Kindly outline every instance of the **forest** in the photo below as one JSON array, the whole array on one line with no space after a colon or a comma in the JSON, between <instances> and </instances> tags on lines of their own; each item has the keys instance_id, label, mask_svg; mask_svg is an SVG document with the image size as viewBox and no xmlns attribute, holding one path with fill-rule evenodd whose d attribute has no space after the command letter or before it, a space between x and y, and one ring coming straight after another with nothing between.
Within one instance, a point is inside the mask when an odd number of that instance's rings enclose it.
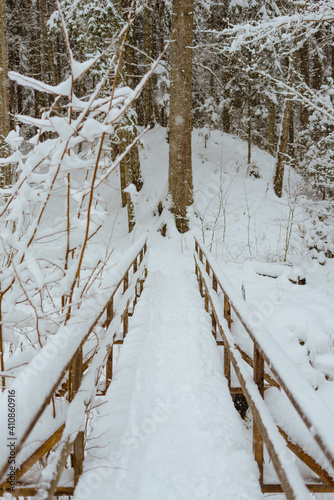
<instances>
[{"instance_id":1,"label":"forest","mask_svg":"<svg viewBox=\"0 0 334 500\"><path fill-rule=\"evenodd\" d=\"M209 358L214 375L200 363L210 344L201 339L204 330L215 335L230 388L232 375L223 363L233 363L233 341L255 373L257 348L266 362L266 401L277 426L299 446L310 455L311 468L328 486L329 498L334 491L332 452L309 446L289 412L280 369L276 372L275 341L300 372L287 365L286 373L293 379L292 398L303 389L302 377L333 413L334 409L334 317L333 306L334 252L334 0L4 0L0 0L0 374L1 378L0 423L7 427L7 392L17 390L21 417L17 444L16 481L25 478L28 495L41 499L73 494L79 500L96 495L84 472L101 466L104 431L122 452L111 468L139 471L143 446L161 432L154 416L171 400L179 408L164 374L161 394L153 383L158 366L175 365L174 383L191 378L189 384L203 404L197 426L209 423L208 408L215 407L222 428L227 426L211 388L207 388L208 406L194 365L187 354L175 361L174 350L184 332L193 329L201 377L221 384L218 359L212 348ZM164 488L140 474L137 485L115 473L116 500L261 499L257 485L236 480L234 497L224 496L219 471L215 469L197 486L181 477ZM146 432L133 449L127 444L129 430L114 416L108 429L101 418L112 413L118 390L126 395L119 408L141 426L147 411L158 431ZM223 301L223 315L235 340L217 340L216 298L211 300L203 274L203 254L214 291ZM231 396L241 415L243 431L235 429L232 434L249 433L252 403L239 397L242 386ZM218 267L236 290L236 310L222 287L217 293ZM266 493L262 479L270 460L258 451L254 454L259 470L262 493ZM218 462L229 456L212 443L212 451L203 448L203 457ZM0 491L11 491L4 478L7 457L0 448ZM270 331L269 353L256 345L263 327ZM116 362L112 353L116 344L122 345L116 367L120 375L130 366L125 378L111 379ZM178 457L189 444L179 424L173 424L179 440ZM96 487L101 499L108 496L108 481L100 474ZM193 293L193 260L205 311ZM153 390L147 407L133 401L142 398L139 386ZM258 474L249 461L240 474L252 478ZM259 333L246 340L242 328L259 328ZM158 344L153 329L175 344ZM305 492L286 493L286 497L306 500ZM34 443L40 416L42 429L38 447ZM145 454L145 468L160 477ZM143 350L132 340L131 331L136 331ZM105 408L98 408L110 385ZM167 459L157 454L156 468ZM231 466L238 467L238 455L232 457ZM65 475L73 467L74 479ZM237 309L248 317L242 321ZM186 419L192 423L189 406ZM270 482L278 481L271 471ZM166 360L159 357L165 348ZM141 493L134 492L140 482Z\"/></svg>"}]
</instances>

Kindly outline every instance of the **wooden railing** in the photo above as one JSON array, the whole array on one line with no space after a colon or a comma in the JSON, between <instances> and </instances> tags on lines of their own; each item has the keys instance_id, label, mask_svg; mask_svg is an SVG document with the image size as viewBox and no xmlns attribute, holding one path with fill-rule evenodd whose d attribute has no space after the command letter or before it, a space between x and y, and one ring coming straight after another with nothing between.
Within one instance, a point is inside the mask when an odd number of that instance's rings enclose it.
<instances>
[{"instance_id":1,"label":"wooden railing","mask_svg":"<svg viewBox=\"0 0 334 500\"><path fill-rule=\"evenodd\" d=\"M206 310L212 316L212 327L217 343L224 346L224 371L231 392L243 392L253 416L253 452L259 468L260 481L263 492L269 493L284 492L287 498L305 500L310 497L310 492L334 492L333 468L334 464L334 416L313 389L304 379L275 340L263 326L254 326L254 314L233 287L221 269L213 260L209 252L195 240L195 269ZM265 388L273 386L284 392L299 416L301 426L305 425L308 430L308 437L310 441L317 444L327 465L326 470L312 457L308 454L281 429L277 426L265 401L264 396ZM231 325L234 317L238 319L253 345L253 357L249 356L240 348L231 332ZM287 447L319 477L314 483L306 484L299 471L296 464L287 458ZM278 477L280 484L266 484L264 476L264 445L265 445ZM231 365L232 365L241 387L231 387Z\"/></svg>"},{"instance_id":2,"label":"wooden railing","mask_svg":"<svg viewBox=\"0 0 334 500\"><path fill-rule=\"evenodd\" d=\"M107 274L107 282L102 284L105 290L100 297L93 300L80 309L78 314L52 338L48 342L1 396L0 401L0 450L6 450L8 442L7 428L8 424L8 394L17 395L17 417L20 424L11 440L15 443L15 456L20 460L20 451L26 446L33 431L42 420L51 417L47 414L52 401L54 417L57 402L62 398L66 411L57 416L56 430L45 439L35 444L27 457L16 463L15 480L15 496L35 496L38 492L39 498L50 498L54 495L72 495L82 470L84 457L84 436L83 425L90 402L96 394L105 394L112 378L112 346L119 337L123 340L128 331L128 320L142 291L146 273L145 255L147 250L146 236L143 236L125 255L120 263ZM57 446L53 461L47 464L37 480L21 485L18 481L31 470L33 466L56 446ZM0 496L7 491L13 492L12 485L7 479L8 457L0 458ZM59 480L70 454L73 471L72 485L58 487ZM98 328L99 334L98 345L88 359L84 359L83 348ZM97 392L105 371L104 389Z\"/></svg>"}]
</instances>

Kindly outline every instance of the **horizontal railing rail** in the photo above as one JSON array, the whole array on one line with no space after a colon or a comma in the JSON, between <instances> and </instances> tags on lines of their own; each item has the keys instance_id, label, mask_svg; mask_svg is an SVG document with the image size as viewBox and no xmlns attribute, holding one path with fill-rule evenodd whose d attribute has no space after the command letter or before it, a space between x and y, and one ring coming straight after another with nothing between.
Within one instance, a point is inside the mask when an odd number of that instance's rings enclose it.
<instances>
[{"instance_id":1,"label":"horizontal railing rail","mask_svg":"<svg viewBox=\"0 0 334 500\"><path fill-rule=\"evenodd\" d=\"M22 370L8 388L0 397L0 425L3 430L7 428L8 391L17 395L17 415L18 423L15 433L15 451L18 458L33 429L58 391L58 395L67 393L68 405L66 417L62 420L58 429L42 443L38 443L28 458L18 465L16 481L26 473L29 469L58 443L58 458L53 464L48 464L39 481L48 491L44 496L50 498L55 492L60 475L66 463L67 457L71 452L75 486L81 473L84 455L84 436L82 424L89 402L95 394L104 369L106 369L106 387L110 382L108 378L108 358L110 348L123 325L123 335L127 333L128 327L129 306L134 307L143 289L143 282L146 276L145 257L147 250L146 235L143 235L125 254L120 263L105 273L105 277L100 286L101 294L88 301L66 325L62 327ZM103 333L99 336L98 346L88 360L83 361L83 347L99 323ZM8 466L8 457L2 455L0 459L0 476L3 482L0 486L0 494L8 490L9 484L5 479ZM5 431L0 434L0 449L5 451L8 438ZM26 492L38 490L37 484L22 486L22 495L29 496ZM68 371L67 390L63 383Z\"/></svg>"},{"instance_id":2,"label":"horizontal railing rail","mask_svg":"<svg viewBox=\"0 0 334 500\"><path fill-rule=\"evenodd\" d=\"M211 313L213 330L220 333L224 347L224 372L230 387L231 383L231 362L238 379L243 393L252 411L254 421L253 434L253 442L254 454L260 470L260 481L264 492L277 492L283 490L288 498L309 499L309 490L323 492L334 491L334 483L331 475L321 467L288 438L282 430L277 427L264 400L265 383L278 387L284 392L297 412L301 420L309 430L309 438L316 441L323 454L329 469L334 465L334 423L333 414L313 389L304 379L288 357L267 330L261 325L253 326L256 319L253 312L234 288L218 264L214 262L208 250L195 239L195 270L198 278L200 290L204 298L206 310ZM286 453L286 441L282 437L287 438L289 448L311 468L325 482L320 484L311 484L306 486L295 464L284 465L284 457ZM253 344L254 352L253 359L244 353L231 333L232 313L237 317ZM263 478L263 441L266 446L281 484L277 485L265 485ZM276 380L264 372L266 364ZM250 372L249 366L253 367L253 377ZM219 295L223 294L223 302Z\"/></svg>"}]
</instances>

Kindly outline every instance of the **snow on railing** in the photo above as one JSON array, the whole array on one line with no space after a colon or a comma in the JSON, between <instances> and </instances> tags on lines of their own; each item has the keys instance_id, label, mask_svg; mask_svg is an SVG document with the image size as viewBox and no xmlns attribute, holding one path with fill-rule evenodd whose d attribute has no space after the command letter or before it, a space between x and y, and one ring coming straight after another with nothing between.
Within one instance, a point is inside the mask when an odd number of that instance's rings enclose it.
<instances>
[{"instance_id":1,"label":"snow on railing","mask_svg":"<svg viewBox=\"0 0 334 500\"><path fill-rule=\"evenodd\" d=\"M2 431L0 435L0 478L5 481L5 475L9 465L8 460L9 450L7 446L9 437L15 444L16 457L55 394L69 369L68 386L68 398L70 402L67 412L65 427L62 433L61 449L59 449L59 460L64 462L62 453L68 454L73 444L77 457L77 468L74 463L75 474L82 470L83 450L83 438L82 429L86 407L96 391L96 386L102 372L102 368L106 365L106 386L111 382L108 374L109 350L119 332L123 322L123 336L127 334L128 326L129 307L132 303L134 307L142 291L146 273L145 268L147 245L146 240L147 236L143 235L125 254L121 262L105 271L100 287L101 293L93 299L89 299L72 317L65 326L60 327L58 331L36 355L0 397L0 427ZM99 341L98 349L88 364L88 368L83 376L83 364L82 347L104 315L105 319L102 326L106 329ZM14 434L8 434L8 396L14 393L17 406L16 413L17 420ZM53 477L54 488L57 484L59 463L57 462L48 477ZM9 489L8 481L0 485L0 490ZM16 482L22 474L22 470L16 470Z\"/></svg>"},{"instance_id":2,"label":"snow on railing","mask_svg":"<svg viewBox=\"0 0 334 500\"><path fill-rule=\"evenodd\" d=\"M279 492L279 485L263 485L263 442L265 443L287 498L310 498L309 493L295 464L290 462L284 466L284 457L288 453L282 431L277 427L264 401L264 380L281 388L285 393L309 431L310 439L315 440L325 456L324 460L328 463L328 468L334 467L334 420L332 412L296 368L277 342L262 325L254 326L255 315L233 286L221 268L213 259L209 251L201 246L195 238L195 267L201 293L204 297L206 311L211 312L213 331L219 330L224 343L224 371L230 386L230 363L232 363L247 401L252 411L254 420L254 454L259 466L261 484L264 492ZM307 485L310 490L322 492L334 491L334 480L313 459L301 451L296 453L297 446L288 442L289 448L326 482L321 484ZM254 344L254 356L253 361L241 351L230 331L232 309ZM276 378L276 382L266 374L264 368L266 363ZM254 371L252 379L247 362L253 367ZM220 291L224 294L224 304L218 295Z\"/></svg>"}]
</instances>

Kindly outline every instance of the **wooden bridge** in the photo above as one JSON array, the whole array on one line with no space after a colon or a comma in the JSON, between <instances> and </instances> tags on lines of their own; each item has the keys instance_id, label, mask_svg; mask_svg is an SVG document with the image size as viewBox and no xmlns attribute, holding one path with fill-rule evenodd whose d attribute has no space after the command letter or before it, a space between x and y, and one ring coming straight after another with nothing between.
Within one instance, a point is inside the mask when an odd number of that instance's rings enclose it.
<instances>
[{"instance_id":1,"label":"wooden bridge","mask_svg":"<svg viewBox=\"0 0 334 500\"><path fill-rule=\"evenodd\" d=\"M108 284L104 283L98 300L86 305L84 311L60 329L22 370L0 397L0 450L8 450L7 456L2 455L0 465L1 493L9 492L16 497L36 496L40 499L76 495L75 489L85 472L84 466L87 447L85 430L92 406L97 396L103 404L113 385L113 355L115 346L123 344L131 326L131 320L144 288L145 279L151 272L147 258L148 243L144 235L129 250L108 277ZM256 322L252 312L207 250L194 239L194 265L204 309L211 317L212 333L219 349L223 349L224 362L222 368L231 394L243 394L251 410L253 418L253 452L259 471L259 482L263 493L283 492L287 499L310 499L310 492L328 493L334 491L334 422L333 415L320 397L306 381L267 330ZM264 393L272 388L284 395L293 409L294 425L298 425L303 437L299 443L269 407ZM252 350L245 350L233 333L233 322L238 322ZM15 408L18 424L9 428L9 408ZM269 461L273 465L277 478L276 483L266 477ZM309 474L301 473L297 462L302 462L309 469ZM66 486L61 481L65 467L68 472ZM11 460L11 450L15 448L15 461ZM291 460L289 450L296 456L297 460Z\"/></svg>"}]
</instances>

